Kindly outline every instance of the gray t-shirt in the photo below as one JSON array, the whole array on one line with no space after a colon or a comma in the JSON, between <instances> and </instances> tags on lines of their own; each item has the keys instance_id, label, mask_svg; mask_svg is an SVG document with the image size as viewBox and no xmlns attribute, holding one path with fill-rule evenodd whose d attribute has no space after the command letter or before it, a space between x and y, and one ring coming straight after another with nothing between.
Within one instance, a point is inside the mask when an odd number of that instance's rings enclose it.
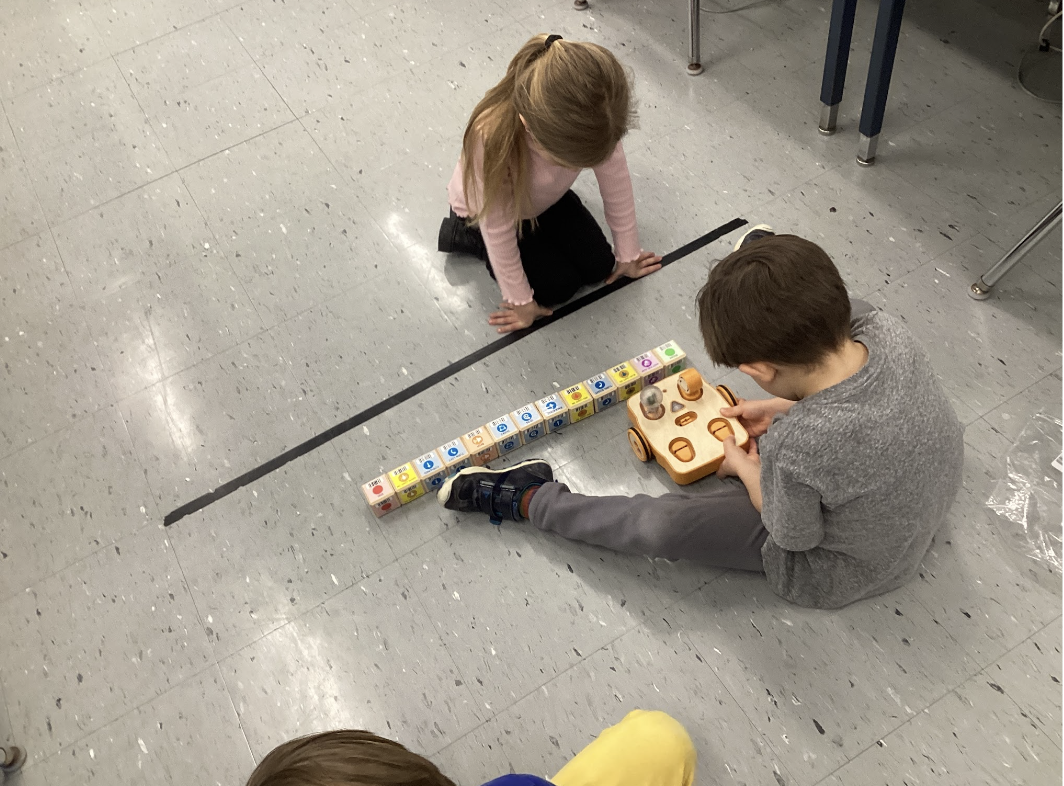
<instances>
[{"instance_id":1,"label":"gray t-shirt","mask_svg":"<svg viewBox=\"0 0 1064 786\"><path fill-rule=\"evenodd\" d=\"M911 578L916 572L960 487L963 458L963 430L922 349L899 320L875 311L853 319L852 336L868 348L868 361L860 371L838 384L795 403L787 415L777 417L759 443L762 460L763 523L770 535L762 550L765 572L776 594L803 607L834 608L896 588Z\"/></svg>"}]
</instances>

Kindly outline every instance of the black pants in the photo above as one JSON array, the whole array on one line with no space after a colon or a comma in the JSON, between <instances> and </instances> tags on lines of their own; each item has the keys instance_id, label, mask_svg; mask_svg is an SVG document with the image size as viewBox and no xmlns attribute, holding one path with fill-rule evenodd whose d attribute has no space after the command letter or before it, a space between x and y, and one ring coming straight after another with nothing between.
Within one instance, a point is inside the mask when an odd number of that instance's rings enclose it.
<instances>
[{"instance_id":1,"label":"black pants","mask_svg":"<svg viewBox=\"0 0 1064 786\"><path fill-rule=\"evenodd\" d=\"M611 274L615 265L615 257L611 246L599 225L575 193L569 190L553 205L538 217L535 228L530 220L523 221L518 246L524 271L535 294L535 301L543 306L552 307L568 301L581 287L601 282Z\"/></svg>"}]
</instances>

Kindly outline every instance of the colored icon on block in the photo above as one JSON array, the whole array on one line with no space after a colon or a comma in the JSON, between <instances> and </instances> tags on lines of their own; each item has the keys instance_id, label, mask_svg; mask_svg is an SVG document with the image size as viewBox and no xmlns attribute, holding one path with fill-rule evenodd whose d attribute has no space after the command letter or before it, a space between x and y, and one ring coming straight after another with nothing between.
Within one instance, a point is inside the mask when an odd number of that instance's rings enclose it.
<instances>
[{"instance_id":1,"label":"colored icon on block","mask_svg":"<svg viewBox=\"0 0 1064 786\"><path fill-rule=\"evenodd\" d=\"M642 382L635 368L629 362L624 362L610 369L607 373L617 387L619 400L626 400L639 392L642 387Z\"/></svg>"},{"instance_id":2,"label":"colored icon on block","mask_svg":"<svg viewBox=\"0 0 1064 786\"><path fill-rule=\"evenodd\" d=\"M589 391L581 382L564 390L561 395L570 412L570 422L575 423L592 415L595 411L594 402Z\"/></svg>"},{"instance_id":3,"label":"colored icon on block","mask_svg":"<svg viewBox=\"0 0 1064 786\"><path fill-rule=\"evenodd\" d=\"M584 385L590 392L593 399L595 412L600 412L610 407L618 401L618 397L617 388L609 377L607 373L602 373L585 381Z\"/></svg>"},{"instance_id":4,"label":"colored icon on block","mask_svg":"<svg viewBox=\"0 0 1064 786\"><path fill-rule=\"evenodd\" d=\"M517 427L509 415L505 415L488 424L488 430L494 439L499 455L503 455L519 448L522 444L520 433Z\"/></svg>"},{"instance_id":5,"label":"colored icon on block","mask_svg":"<svg viewBox=\"0 0 1064 786\"><path fill-rule=\"evenodd\" d=\"M660 360L665 370L665 376L669 376L681 372L686 366L686 353L673 341L669 341L653 350L654 355Z\"/></svg>"},{"instance_id":6,"label":"colored icon on block","mask_svg":"<svg viewBox=\"0 0 1064 786\"><path fill-rule=\"evenodd\" d=\"M484 466L499 456L498 450L486 426L482 426L473 430L462 437L462 441L469 453L474 466Z\"/></svg>"},{"instance_id":7,"label":"colored icon on block","mask_svg":"<svg viewBox=\"0 0 1064 786\"><path fill-rule=\"evenodd\" d=\"M426 490L424 485L419 478L412 462L409 462L389 472L388 479L395 490L401 504L407 504L415 500L424 494Z\"/></svg>"},{"instance_id":8,"label":"colored icon on block","mask_svg":"<svg viewBox=\"0 0 1064 786\"><path fill-rule=\"evenodd\" d=\"M414 467L427 492L435 492L442 486L446 479L448 472L447 468L437 451L433 450L413 461Z\"/></svg>"},{"instance_id":9,"label":"colored icon on block","mask_svg":"<svg viewBox=\"0 0 1064 786\"><path fill-rule=\"evenodd\" d=\"M381 476L362 485L362 493L378 518L399 508L400 503L393 487L386 476Z\"/></svg>"},{"instance_id":10,"label":"colored icon on block","mask_svg":"<svg viewBox=\"0 0 1064 786\"><path fill-rule=\"evenodd\" d=\"M657 359L655 354L651 351L643 354L630 361L630 364L635 367L641 379L643 387L659 382L665 376L663 364Z\"/></svg>"},{"instance_id":11,"label":"colored icon on block","mask_svg":"<svg viewBox=\"0 0 1064 786\"><path fill-rule=\"evenodd\" d=\"M436 449L444 464L448 475L453 475L462 469L472 466L472 462L469 453L461 439L456 439L443 445Z\"/></svg>"},{"instance_id":12,"label":"colored icon on block","mask_svg":"<svg viewBox=\"0 0 1064 786\"><path fill-rule=\"evenodd\" d=\"M543 417L534 404L530 404L520 409L515 411L510 415L520 432L523 443L527 444L543 436L546 432L546 426Z\"/></svg>"},{"instance_id":13,"label":"colored icon on block","mask_svg":"<svg viewBox=\"0 0 1064 786\"><path fill-rule=\"evenodd\" d=\"M559 394L551 394L535 402L535 407L542 415L547 433L552 433L570 424L570 416L568 407Z\"/></svg>"}]
</instances>

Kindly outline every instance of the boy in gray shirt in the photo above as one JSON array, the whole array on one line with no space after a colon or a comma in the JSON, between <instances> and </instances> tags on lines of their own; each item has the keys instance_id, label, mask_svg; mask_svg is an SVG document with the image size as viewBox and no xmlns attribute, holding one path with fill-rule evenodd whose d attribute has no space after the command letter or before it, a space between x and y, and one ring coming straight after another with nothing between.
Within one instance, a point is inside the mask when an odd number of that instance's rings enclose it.
<instances>
[{"instance_id":1,"label":"boy in gray shirt","mask_svg":"<svg viewBox=\"0 0 1064 786\"><path fill-rule=\"evenodd\" d=\"M964 432L922 349L901 322L848 297L840 274L823 250L809 241L756 226L712 272L699 297L700 324L709 356L716 364L740 369L776 399L743 401L721 413L740 420L753 438L745 451L728 438L719 477L739 479L655 497L595 497L576 494L555 481L548 463L534 459L503 470L470 467L447 481L438 494L441 504L452 510L486 512L493 521L529 519L539 529L619 551L672 559L689 559L718 567L763 571L776 594L799 605L831 609L896 588L914 576L960 487Z\"/></svg>"}]
</instances>

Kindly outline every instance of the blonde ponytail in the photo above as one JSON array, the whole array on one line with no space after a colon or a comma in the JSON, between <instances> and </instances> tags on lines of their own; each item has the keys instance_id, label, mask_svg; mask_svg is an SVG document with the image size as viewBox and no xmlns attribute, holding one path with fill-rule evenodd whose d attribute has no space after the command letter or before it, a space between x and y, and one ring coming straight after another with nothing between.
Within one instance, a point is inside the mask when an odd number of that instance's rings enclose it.
<instances>
[{"instance_id":1,"label":"blonde ponytail","mask_svg":"<svg viewBox=\"0 0 1064 786\"><path fill-rule=\"evenodd\" d=\"M634 122L628 76L611 52L595 44L565 41L554 36L548 47L548 36L540 33L524 44L509 64L505 77L485 94L472 113L463 137L463 186L468 204L479 206L471 219L476 223L498 204L512 199L516 224L519 230L521 216L532 216L526 133L530 132L540 147L558 163L574 168L593 167L607 159ZM479 145L484 145L480 171L476 171Z\"/></svg>"}]
</instances>

